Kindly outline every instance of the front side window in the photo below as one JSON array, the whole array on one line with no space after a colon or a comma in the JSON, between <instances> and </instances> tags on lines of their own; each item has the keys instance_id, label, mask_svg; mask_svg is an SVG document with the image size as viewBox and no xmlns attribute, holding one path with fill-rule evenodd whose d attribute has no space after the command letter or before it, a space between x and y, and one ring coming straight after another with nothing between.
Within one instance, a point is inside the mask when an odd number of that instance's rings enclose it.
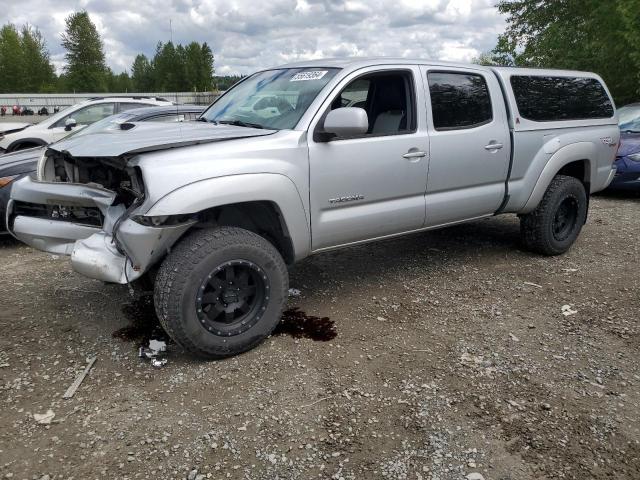
<instances>
[{"instance_id":1,"label":"front side window","mask_svg":"<svg viewBox=\"0 0 640 480\"><path fill-rule=\"evenodd\" d=\"M404 71L386 71L368 74L358 78L349 83L332 102L331 110L347 107L355 107L364 109L367 113L369 124L367 135L394 135L415 132L415 106L412 76L410 72Z\"/></svg>"},{"instance_id":2,"label":"front side window","mask_svg":"<svg viewBox=\"0 0 640 480\"><path fill-rule=\"evenodd\" d=\"M71 118L75 120L78 125L88 125L114 114L115 103L102 103L100 104L90 105L68 114L61 118L53 127L64 127L67 119Z\"/></svg>"},{"instance_id":3,"label":"front side window","mask_svg":"<svg viewBox=\"0 0 640 480\"><path fill-rule=\"evenodd\" d=\"M614 112L613 106L603 86L598 80L593 78L513 75L510 80L519 112L522 117L526 119L541 122L609 118L613 116Z\"/></svg>"},{"instance_id":4,"label":"front side window","mask_svg":"<svg viewBox=\"0 0 640 480\"><path fill-rule=\"evenodd\" d=\"M233 87L213 104L200 117L214 123L280 130L281 129L293 129L307 109L323 88L336 74L339 70L335 68L291 68L271 70L257 73Z\"/></svg>"},{"instance_id":5,"label":"front side window","mask_svg":"<svg viewBox=\"0 0 640 480\"><path fill-rule=\"evenodd\" d=\"M469 73L439 72L428 72L428 79L434 127L437 131L472 128L489 123L492 119L491 99L487 84L483 76Z\"/></svg>"}]
</instances>

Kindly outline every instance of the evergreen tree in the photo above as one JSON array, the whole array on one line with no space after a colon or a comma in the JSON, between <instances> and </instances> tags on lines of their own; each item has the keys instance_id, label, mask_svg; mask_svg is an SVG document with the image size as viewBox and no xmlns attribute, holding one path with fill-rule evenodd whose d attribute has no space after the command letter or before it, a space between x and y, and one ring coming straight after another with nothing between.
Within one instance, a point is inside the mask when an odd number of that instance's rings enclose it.
<instances>
[{"instance_id":1,"label":"evergreen tree","mask_svg":"<svg viewBox=\"0 0 640 480\"><path fill-rule=\"evenodd\" d=\"M66 18L66 30L62 37L62 45L67 51L65 57L68 63L65 68L70 88L79 92L100 92L105 91L108 72L106 65L102 41L96 28L86 11L81 11L72 14Z\"/></svg>"},{"instance_id":2,"label":"evergreen tree","mask_svg":"<svg viewBox=\"0 0 640 480\"><path fill-rule=\"evenodd\" d=\"M0 91L10 93L23 91L24 74L23 73L23 57L20 36L16 27L12 24L7 24L0 28Z\"/></svg>"},{"instance_id":3,"label":"evergreen tree","mask_svg":"<svg viewBox=\"0 0 640 480\"><path fill-rule=\"evenodd\" d=\"M21 45L23 60L23 91L30 92L38 92L51 90L55 84L55 72L49 58L49 54L46 48L45 42L40 31L25 24L22 29L21 36Z\"/></svg>"},{"instance_id":4,"label":"evergreen tree","mask_svg":"<svg viewBox=\"0 0 640 480\"><path fill-rule=\"evenodd\" d=\"M132 78L131 76L133 90L137 92L151 92L155 90L153 68L147 57L143 54L138 54L135 58L132 67Z\"/></svg>"}]
</instances>

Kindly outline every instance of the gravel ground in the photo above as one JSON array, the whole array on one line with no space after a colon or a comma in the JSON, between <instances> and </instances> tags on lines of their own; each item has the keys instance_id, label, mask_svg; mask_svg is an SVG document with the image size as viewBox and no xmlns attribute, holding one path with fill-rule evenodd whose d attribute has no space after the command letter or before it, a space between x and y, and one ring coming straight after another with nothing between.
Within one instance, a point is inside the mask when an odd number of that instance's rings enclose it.
<instances>
[{"instance_id":1,"label":"gravel ground","mask_svg":"<svg viewBox=\"0 0 640 480\"><path fill-rule=\"evenodd\" d=\"M507 216L313 257L294 267L290 283L302 293L290 299L291 306L308 316L329 317L338 336L322 341L281 333L245 355L217 362L199 362L170 345L165 368L155 368L137 357L137 341L156 328L148 304L130 297L126 288L89 280L72 273L66 259L37 252L6 238L0 240L2 264L0 330L0 478L29 479L141 478L322 479L640 479L640 373L637 269L640 203L632 196L600 196L593 199L590 220L572 251L550 259L520 251L517 219ZM93 355L98 359L74 397L64 401L63 394ZM55 414L50 423L39 423L34 416L50 410Z\"/></svg>"}]
</instances>

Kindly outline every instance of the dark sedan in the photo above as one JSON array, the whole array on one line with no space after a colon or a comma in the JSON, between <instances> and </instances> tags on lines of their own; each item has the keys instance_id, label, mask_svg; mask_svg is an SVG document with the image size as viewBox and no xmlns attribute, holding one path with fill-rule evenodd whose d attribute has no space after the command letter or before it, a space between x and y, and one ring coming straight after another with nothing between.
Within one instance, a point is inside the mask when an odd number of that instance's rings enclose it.
<instances>
[{"instance_id":1,"label":"dark sedan","mask_svg":"<svg viewBox=\"0 0 640 480\"><path fill-rule=\"evenodd\" d=\"M135 122L172 122L196 120L206 107L189 105L169 105L165 106L148 107L135 109L108 117L72 134L74 136L91 134L93 132L116 128L120 128L123 124ZM38 147L0 155L0 233L6 233L5 215L6 207L9 197L12 182L26 175L35 173L38 161L47 147Z\"/></svg>"},{"instance_id":2,"label":"dark sedan","mask_svg":"<svg viewBox=\"0 0 640 480\"><path fill-rule=\"evenodd\" d=\"M618 111L619 121L619 125L621 133L620 146L616 158L615 164L617 171L613 181L609 187L613 189L636 189L640 191L640 102L622 107Z\"/></svg>"}]
</instances>

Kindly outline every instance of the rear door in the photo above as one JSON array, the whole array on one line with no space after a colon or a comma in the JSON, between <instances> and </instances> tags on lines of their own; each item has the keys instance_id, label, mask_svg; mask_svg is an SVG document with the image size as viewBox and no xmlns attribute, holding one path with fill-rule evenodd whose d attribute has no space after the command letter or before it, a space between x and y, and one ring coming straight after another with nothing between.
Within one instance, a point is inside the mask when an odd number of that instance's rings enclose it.
<instances>
[{"instance_id":1,"label":"rear door","mask_svg":"<svg viewBox=\"0 0 640 480\"><path fill-rule=\"evenodd\" d=\"M505 105L499 84L494 74L482 70L435 67L422 67L427 93L428 124L430 143L430 159L426 198L426 226L442 225L493 214L499 207L504 197L510 154L510 140Z\"/></svg>"}]
</instances>

